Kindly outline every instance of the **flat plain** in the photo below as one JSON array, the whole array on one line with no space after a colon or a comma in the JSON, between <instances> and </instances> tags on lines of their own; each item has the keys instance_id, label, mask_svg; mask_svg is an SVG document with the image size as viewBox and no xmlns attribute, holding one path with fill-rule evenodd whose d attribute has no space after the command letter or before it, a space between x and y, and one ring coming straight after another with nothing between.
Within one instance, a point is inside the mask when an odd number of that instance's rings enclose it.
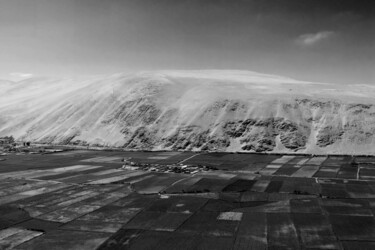
<instances>
[{"instance_id":1,"label":"flat plain","mask_svg":"<svg viewBox=\"0 0 375 250\"><path fill-rule=\"evenodd\" d=\"M13 154L2 156L5 160L0 162L0 249L375 249L375 157L345 156L316 156L216 153L166 152L123 152L74 150L59 153L47 154ZM191 174L122 169L123 159L130 159L136 163L165 165L182 163L189 165L199 164L213 167L217 170L199 172Z\"/></svg>"}]
</instances>

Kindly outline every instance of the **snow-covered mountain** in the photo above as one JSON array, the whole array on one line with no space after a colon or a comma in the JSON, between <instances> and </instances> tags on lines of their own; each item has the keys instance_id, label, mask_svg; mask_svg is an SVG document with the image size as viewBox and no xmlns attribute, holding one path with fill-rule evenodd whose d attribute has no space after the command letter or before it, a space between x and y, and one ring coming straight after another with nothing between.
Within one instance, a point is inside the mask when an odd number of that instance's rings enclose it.
<instances>
[{"instance_id":1,"label":"snow-covered mountain","mask_svg":"<svg viewBox=\"0 0 375 250\"><path fill-rule=\"evenodd\" d=\"M211 71L170 71L142 72L134 74L120 74L104 77L93 77L85 79L67 79L33 78L18 82L0 81L0 136L12 135L21 140L50 143L67 143L114 146L130 149L174 150L178 149L189 150L296 152L306 153L360 153L375 154L375 86L367 85L341 85L305 82L283 77L247 71Z\"/></svg>"}]
</instances>

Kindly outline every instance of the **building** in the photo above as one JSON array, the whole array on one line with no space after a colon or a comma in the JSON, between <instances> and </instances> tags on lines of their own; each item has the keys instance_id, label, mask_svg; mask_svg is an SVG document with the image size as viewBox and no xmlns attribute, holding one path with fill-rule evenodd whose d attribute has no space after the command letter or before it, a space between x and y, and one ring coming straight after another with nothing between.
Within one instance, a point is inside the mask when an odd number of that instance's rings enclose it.
<instances>
[{"instance_id":1,"label":"building","mask_svg":"<svg viewBox=\"0 0 375 250\"><path fill-rule=\"evenodd\" d=\"M13 143L14 143L14 138L11 136L7 137L9 136L4 136L6 137L0 137L0 145L9 145Z\"/></svg>"},{"instance_id":2,"label":"building","mask_svg":"<svg viewBox=\"0 0 375 250\"><path fill-rule=\"evenodd\" d=\"M0 145L8 145L12 143L10 139L8 139L0 138Z\"/></svg>"}]
</instances>

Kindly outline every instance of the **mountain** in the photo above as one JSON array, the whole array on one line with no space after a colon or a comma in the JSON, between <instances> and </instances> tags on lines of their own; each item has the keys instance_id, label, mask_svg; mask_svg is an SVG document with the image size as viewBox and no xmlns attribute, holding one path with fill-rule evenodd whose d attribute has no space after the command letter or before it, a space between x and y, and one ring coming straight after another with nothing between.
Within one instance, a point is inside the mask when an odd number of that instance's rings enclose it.
<instances>
[{"instance_id":1,"label":"mountain","mask_svg":"<svg viewBox=\"0 0 375 250\"><path fill-rule=\"evenodd\" d=\"M203 150L261 152L338 153L353 154L375 154L375 86L367 85L340 85L299 81L290 78L247 71L208 70L206 71L159 71L75 79L33 78L18 82L0 82L0 136L12 135L17 139L37 142L50 143L111 146L129 149L174 150Z\"/></svg>"}]
</instances>

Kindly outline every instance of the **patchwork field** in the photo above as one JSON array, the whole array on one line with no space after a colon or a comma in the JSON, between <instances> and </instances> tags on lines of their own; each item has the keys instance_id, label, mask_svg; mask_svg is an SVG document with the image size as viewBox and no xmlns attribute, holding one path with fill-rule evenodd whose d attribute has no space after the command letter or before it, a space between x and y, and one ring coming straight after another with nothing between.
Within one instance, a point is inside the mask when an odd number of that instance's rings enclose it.
<instances>
[{"instance_id":1,"label":"patchwork field","mask_svg":"<svg viewBox=\"0 0 375 250\"><path fill-rule=\"evenodd\" d=\"M95 151L70 151L51 154L6 155L0 165L0 249L297 249L375 249L375 157L270 155L250 154L171 152L117 152ZM189 174L123 169L123 158L139 163L165 164L199 164L214 167L218 170Z\"/></svg>"}]
</instances>

